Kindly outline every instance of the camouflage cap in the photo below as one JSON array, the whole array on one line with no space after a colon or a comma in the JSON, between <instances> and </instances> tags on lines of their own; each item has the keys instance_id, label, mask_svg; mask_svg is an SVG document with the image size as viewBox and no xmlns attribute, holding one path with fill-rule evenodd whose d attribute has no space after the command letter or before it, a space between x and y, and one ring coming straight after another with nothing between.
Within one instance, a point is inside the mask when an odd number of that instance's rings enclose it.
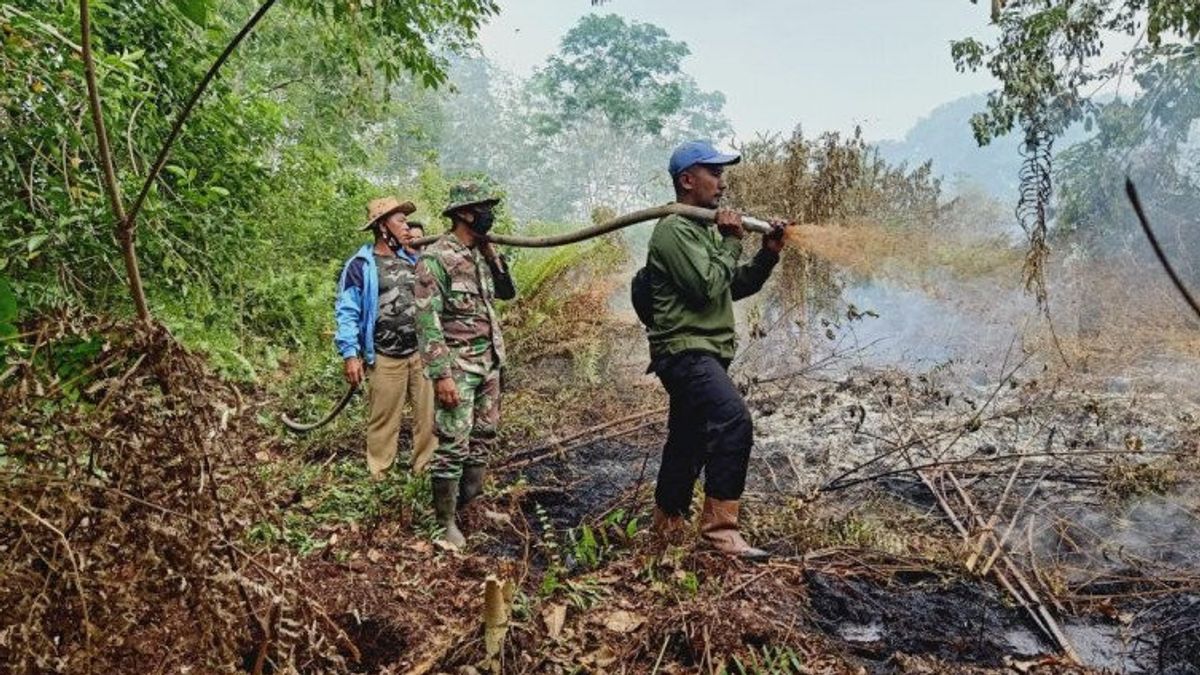
<instances>
[{"instance_id":1,"label":"camouflage cap","mask_svg":"<svg viewBox=\"0 0 1200 675\"><path fill-rule=\"evenodd\" d=\"M496 195L496 191L484 182L480 181L464 181L453 185L449 192L449 205L442 211L442 215L448 217L452 212L469 206L482 205L494 206L502 200Z\"/></svg>"}]
</instances>

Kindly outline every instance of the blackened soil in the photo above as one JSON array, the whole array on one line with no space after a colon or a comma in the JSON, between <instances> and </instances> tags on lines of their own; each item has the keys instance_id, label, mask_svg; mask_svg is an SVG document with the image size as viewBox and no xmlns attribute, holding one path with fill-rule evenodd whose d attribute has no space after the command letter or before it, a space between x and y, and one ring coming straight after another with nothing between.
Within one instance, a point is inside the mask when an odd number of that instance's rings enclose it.
<instances>
[{"instance_id":1,"label":"blackened soil","mask_svg":"<svg viewBox=\"0 0 1200 675\"><path fill-rule=\"evenodd\" d=\"M540 506L554 526L561 529L570 528L619 506L624 495L639 482L652 487L657 473L660 453L654 447L642 447L611 440L603 440L569 452L562 458L554 458L532 466L525 471L526 480L532 488L524 506L527 515L536 518L536 505Z\"/></svg>"},{"instance_id":2,"label":"blackened soil","mask_svg":"<svg viewBox=\"0 0 1200 675\"><path fill-rule=\"evenodd\" d=\"M886 583L863 577L846 577L810 571L806 576L811 606L821 628L844 643L850 650L866 660L868 667L875 672L889 672L887 661L894 652L934 656L946 661L991 667L1003 666L1003 657L1014 653L1013 637L1022 638L1033 651L1051 651L1039 641L1020 610L1006 605L992 586L960 579L946 580L935 574L896 576Z\"/></svg>"},{"instance_id":3,"label":"blackened soil","mask_svg":"<svg viewBox=\"0 0 1200 675\"><path fill-rule=\"evenodd\" d=\"M1159 639L1156 651L1156 667L1158 671L1170 675L1193 675L1200 674L1200 595L1184 595L1160 604L1155 610L1149 613L1147 632L1156 635Z\"/></svg>"},{"instance_id":4,"label":"blackened soil","mask_svg":"<svg viewBox=\"0 0 1200 675\"><path fill-rule=\"evenodd\" d=\"M362 658L358 663L352 665L353 672L378 673L380 668L398 661L410 646L404 632L387 619L378 617L363 617L361 621L354 614L345 614L338 617L338 623L360 650Z\"/></svg>"}]
</instances>

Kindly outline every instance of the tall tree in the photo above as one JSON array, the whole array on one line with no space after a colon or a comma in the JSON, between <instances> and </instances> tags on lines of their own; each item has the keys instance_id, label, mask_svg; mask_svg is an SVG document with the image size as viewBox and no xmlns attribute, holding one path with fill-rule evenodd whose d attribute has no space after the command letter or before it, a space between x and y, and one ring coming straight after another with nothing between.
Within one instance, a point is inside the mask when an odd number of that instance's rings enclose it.
<instances>
[{"instance_id":1,"label":"tall tree","mask_svg":"<svg viewBox=\"0 0 1200 675\"><path fill-rule=\"evenodd\" d=\"M723 139L731 133L723 114L724 96L718 92L704 92L681 68L688 49L684 43L671 40L663 29L647 24L629 23L617 16L588 15L566 34L559 49L527 82L510 78L480 59L459 62L454 79L461 92L446 101L447 128L441 147L444 168L488 172L509 186L510 201L519 217L555 220L588 218L595 208L623 209L671 198L665 167L670 149L680 141L697 137Z\"/></svg>"},{"instance_id":2,"label":"tall tree","mask_svg":"<svg viewBox=\"0 0 1200 675\"><path fill-rule=\"evenodd\" d=\"M1099 109L1092 97L1106 84L1127 75L1195 56L1195 41L1200 32L1200 0L993 0L992 17L1000 29L1000 35L991 45L972 38L954 42L951 54L959 70L987 70L1000 81L1001 87L989 95L987 109L973 117L972 127L980 145L1020 127L1024 140L1024 161L1017 214L1031 241L1026 266L1026 283L1043 304L1047 299L1043 271L1048 251L1047 238L1052 181L1051 157L1054 141L1075 121L1094 122ZM1114 33L1136 39L1135 45L1114 61L1103 49L1105 38Z\"/></svg>"},{"instance_id":3,"label":"tall tree","mask_svg":"<svg viewBox=\"0 0 1200 675\"><path fill-rule=\"evenodd\" d=\"M694 84L681 70L681 61L691 52L685 43L671 40L664 29L650 24L635 22L629 23L615 14L605 16L590 14L581 19L564 37L559 49L535 75L533 82L535 92L544 96L549 107L539 118L548 133L556 132L594 113L598 114L616 129L634 129L656 134L662 131L668 118L683 109L685 89Z\"/></svg>"}]
</instances>

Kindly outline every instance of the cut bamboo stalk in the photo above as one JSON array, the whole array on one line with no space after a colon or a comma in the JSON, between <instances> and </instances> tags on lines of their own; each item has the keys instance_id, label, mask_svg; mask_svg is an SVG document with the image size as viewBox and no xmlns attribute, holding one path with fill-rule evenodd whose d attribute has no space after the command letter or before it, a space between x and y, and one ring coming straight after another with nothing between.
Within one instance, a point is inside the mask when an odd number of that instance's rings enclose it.
<instances>
[{"instance_id":1,"label":"cut bamboo stalk","mask_svg":"<svg viewBox=\"0 0 1200 675\"><path fill-rule=\"evenodd\" d=\"M1033 485L1017 507L1012 516L1008 525L998 541L996 548L989 557L983 566L980 570L980 575L985 576L994 564L996 560L1003 551L1014 530L1020 515L1024 510L1032 496L1037 490L1047 474L1045 471Z\"/></svg>"},{"instance_id":2,"label":"cut bamboo stalk","mask_svg":"<svg viewBox=\"0 0 1200 675\"><path fill-rule=\"evenodd\" d=\"M485 661L482 667L497 675L502 672L502 650L509 623L510 609L515 590L511 581L501 581L494 575L489 575L485 581L484 594L484 627Z\"/></svg>"}]
</instances>

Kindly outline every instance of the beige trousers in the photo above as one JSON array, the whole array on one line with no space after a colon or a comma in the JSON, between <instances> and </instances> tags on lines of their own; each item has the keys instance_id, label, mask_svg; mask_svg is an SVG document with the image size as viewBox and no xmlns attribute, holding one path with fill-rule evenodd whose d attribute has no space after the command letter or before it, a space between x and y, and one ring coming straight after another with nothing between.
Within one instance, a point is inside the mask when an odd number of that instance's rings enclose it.
<instances>
[{"instance_id":1,"label":"beige trousers","mask_svg":"<svg viewBox=\"0 0 1200 675\"><path fill-rule=\"evenodd\" d=\"M369 376L369 418L367 432L367 454L368 466L372 476L378 478L391 466L397 453L398 439L406 399L411 401L413 414L412 468L415 474L424 472L432 458L437 442L434 432L434 396L432 384L425 375L420 354L398 359L378 354Z\"/></svg>"}]
</instances>

